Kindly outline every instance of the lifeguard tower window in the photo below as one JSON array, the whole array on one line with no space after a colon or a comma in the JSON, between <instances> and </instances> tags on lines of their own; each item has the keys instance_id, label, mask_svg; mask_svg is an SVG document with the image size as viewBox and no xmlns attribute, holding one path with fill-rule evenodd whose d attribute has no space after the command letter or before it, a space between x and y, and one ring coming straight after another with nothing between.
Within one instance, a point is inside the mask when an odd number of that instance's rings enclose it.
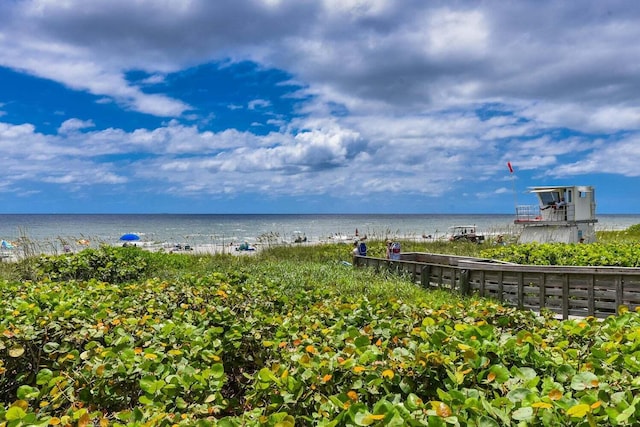
<instances>
[{"instance_id":1,"label":"lifeguard tower window","mask_svg":"<svg viewBox=\"0 0 640 427\"><path fill-rule=\"evenodd\" d=\"M560 196L559 192L542 192L544 193L539 193L539 196L542 203L546 206L554 205L556 203L560 200Z\"/></svg>"},{"instance_id":2,"label":"lifeguard tower window","mask_svg":"<svg viewBox=\"0 0 640 427\"><path fill-rule=\"evenodd\" d=\"M582 198L586 198L588 194L587 192L580 191L579 193L579 197Z\"/></svg>"}]
</instances>

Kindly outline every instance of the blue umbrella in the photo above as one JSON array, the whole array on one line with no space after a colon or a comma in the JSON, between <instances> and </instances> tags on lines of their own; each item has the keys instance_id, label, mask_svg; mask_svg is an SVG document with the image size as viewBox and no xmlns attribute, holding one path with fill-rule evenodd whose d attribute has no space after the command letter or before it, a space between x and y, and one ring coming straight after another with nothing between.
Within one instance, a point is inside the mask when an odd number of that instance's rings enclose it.
<instances>
[{"instance_id":1,"label":"blue umbrella","mask_svg":"<svg viewBox=\"0 0 640 427\"><path fill-rule=\"evenodd\" d=\"M123 241L135 241L140 240L140 238L137 234L131 233L127 233L120 237L120 240Z\"/></svg>"},{"instance_id":2,"label":"blue umbrella","mask_svg":"<svg viewBox=\"0 0 640 427\"><path fill-rule=\"evenodd\" d=\"M13 249L14 247L11 243L5 240L2 240L0 244L3 249Z\"/></svg>"}]
</instances>

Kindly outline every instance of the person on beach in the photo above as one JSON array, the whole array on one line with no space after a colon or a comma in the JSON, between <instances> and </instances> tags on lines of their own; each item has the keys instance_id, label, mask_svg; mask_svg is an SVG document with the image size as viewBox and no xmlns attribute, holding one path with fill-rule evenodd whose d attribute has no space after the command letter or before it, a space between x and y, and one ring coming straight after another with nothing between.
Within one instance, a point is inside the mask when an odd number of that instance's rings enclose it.
<instances>
[{"instance_id":1,"label":"person on beach","mask_svg":"<svg viewBox=\"0 0 640 427\"><path fill-rule=\"evenodd\" d=\"M554 207L554 210L559 211L559 214L565 217L562 219L566 220L567 218L567 209L566 211L567 203L564 197L562 197L559 202L558 201Z\"/></svg>"},{"instance_id":2,"label":"person on beach","mask_svg":"<svg viewBox=\"0 0 640 427\"><path fill-rule=\"evenodd\" d=\"M394 242L388 239L386 242L386 258L392 260L400 260L400 251L401 253L400 247L401 249L400 243L396 242Z\"/></svg>"}]
</instances>

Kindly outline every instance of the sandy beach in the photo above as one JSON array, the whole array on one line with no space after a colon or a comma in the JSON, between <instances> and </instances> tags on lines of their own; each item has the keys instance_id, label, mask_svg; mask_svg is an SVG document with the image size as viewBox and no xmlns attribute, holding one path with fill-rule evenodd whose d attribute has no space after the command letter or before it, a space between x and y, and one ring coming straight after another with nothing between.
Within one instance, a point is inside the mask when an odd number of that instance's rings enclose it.
<instances>
[{"instance_id":1,"label":"sandy beach","mask_svg":"<svg viewBox=\"0 0 640 427\"><path fill-rule=\"evenodd\" d=\"M237 256L251 256L257 254L266 247L285 246L306 246L320 244L324 242L313 242L270 244L266 245L258 244L249 245L249 250L242 250L242 243L218 244L201 244L191 245L173 244L149 242L131 242L127 245L136 247L153 252L159 252L179 254L208 255L226 254ZM57 248L31 248L27 251L16 245L13 249L0 251L0 262L16 262L27 257L29 255L60 255L65 253L65 251ZM91 248L96 249L101 245L84 245L76 244L69 246L67 253L72 254ZM124 245L120 243L112 246L120 247ZM332 242L338 244L343 242Z\"/></svg>"}]
</instances>

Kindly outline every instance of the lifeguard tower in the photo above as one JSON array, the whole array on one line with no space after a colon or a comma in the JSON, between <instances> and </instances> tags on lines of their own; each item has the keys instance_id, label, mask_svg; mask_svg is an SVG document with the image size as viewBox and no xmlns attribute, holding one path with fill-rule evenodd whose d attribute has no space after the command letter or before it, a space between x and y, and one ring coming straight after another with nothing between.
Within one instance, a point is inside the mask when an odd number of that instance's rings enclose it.
<instances>
[{"instance_id":1,"label":"lifeguard tower","mask_svg":"<svg viewBox=\"0 0 640 427\"><path fill-rule=\"evenodd\" d=\"M528 243L532 242L547 243L555 242L562 243L576 243L580 242L589 243L596 241L595 226L596 221L595 214L595 195L593 186L545 186L541 187L530 187L529 192L535 194L538 199L538 206L516 205L516 215L515 224L523 226L522 232L518 240L519 243Z\"/></svg>"}]
</instances>

